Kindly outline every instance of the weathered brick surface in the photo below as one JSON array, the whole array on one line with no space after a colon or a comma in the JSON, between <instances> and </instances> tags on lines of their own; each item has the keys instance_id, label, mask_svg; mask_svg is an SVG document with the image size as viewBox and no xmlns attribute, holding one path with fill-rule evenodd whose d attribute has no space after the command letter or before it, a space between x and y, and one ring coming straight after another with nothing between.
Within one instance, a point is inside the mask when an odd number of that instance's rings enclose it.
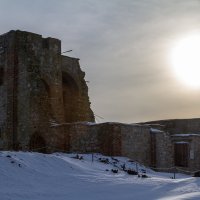
<instances>
[{"instance_id":1,"label":"weathered brick surface","mask_svg":"<svg viewBox=\"0 0 200 200\"><path fill-rule=\"evenodd\" d=\"M161 171L172 171L175 166L174 147L175 142L188 142L190 154L194 156L189 158L188 163L188 167L182 169L192 171L200 169L200 158L199 154L200 150L200 135L187 135L182 137L178 136L174 136L167 132L157 130L153 129L146 125L133 125L118 123L105 123L99 124L77 123L73 123L71 124L67 124L63 126L65 130L65 135L68 139L66 140L69 141L68 151L77 152L97 152L101 153L105 155L116 156L126 156L147 166L154 167Z\"/></svg>"},{"instance_id":2,"label":"weathered brick surface","mask_svg":"<svg viewBox=\"0 0 200 200\"><path fill-rule=\"evenodd\" d=\"M187 157L184 159L188 159L188 167L185 167L184 170L192 170L190 171L200 170L200 158L199 154L200 150L200 135L190 134L187 134L183 135L176 135L172 136L173 147L176 142L187 142L189 147L188 158ZM174 153L174 151L172 155L173 157Z\"/></svg>"},{"instance_id":3,"label":"weathered brick surface","mask_svg":"<svg viewBox=\"0 0 200 200\"><path fill-rule=\"evenodd\" d=\"M60 40L52 38L44 38L40 35L32 33L20 31L13 31L0 36L0 72L3 68L4 75L4 79L0 86L0 93L2 94L0 100L0 126L2 134L0 140L0 148L7 149L30 149L30 141L32 141L32 148L39 138L43 138L45 144L48 148L47 151L53 151L56 149L66 149L67 142L62 127L54 129L50 127L52 123L62 124L66 122L87 121L94 121L94 115L90 108L90 104L88 96L88 89L84 79L84 72L81 71L79 64L78 59L67 57L61 55L61 44ZM36 144L36 148L40 143Z\"/></svg>"},{"instance_id":4,"label":"weathered brick surface","mask_svg":"<svg viewBox=\"0 0 200 200\"><path fill-rule=\"evenodd\" d=\"M176 142L187 142L189 147L189 152L187 156L184 159L188 160L188 167L184 167L183 170L188 170L192 171L196 170L200 170L200 155L199 157L200 149L200 119L196 118L197 119L185 119L165 120L155 121L143 123L143 124L147 124L153 128L156 128L163 131L164 132L157 132L156 135L156 166L160 168L167 168L174 167L175 165L175 155L174 146Z\"/></svg>"},{"instance_id":5,"label":"weathered brick surface","mask_svg":"<svg viewBox=\"0 0 200 200\"><path fill-rule=\"evenodd\" d=\"M151 124L149 125L156 127L154 126L160 127L157 129L161 129L160 128L165 131L169 132L171 134L187 133L190 132L199 132L200 134L200 118L196 118L192 119L174 119L164 120L152 121L144 123L145 124Z\"/></svg>"},{"instance_id":6,"label":"weathered brick surface","mask_svg":"<svg viewBox=\"0 0 200 200\"><path fill-rule=\"evenodd\" d=\"M70 142L69 151L76 152L80 152L84 153L89 152L98 152L100 151L98 137L98 126L96 129L96 126L90 126L84 123L75 123L67 126L69 126L68 132L70 140Z\"/></svg>"},{"instance_id":7,"label":"weathered brick surface","mask_svg":"<svg viewBox=\"0 0 200 200\"><path fill-rule=\"evenodd\" d=\"M190 144L189 155L190 153L189 158L189 168L193 170L193 171L198 170L200 170L200 154L199 156L200 152L200 136L194 136L193 135L192 140Z\"/></svg>"},{"instance_id":8,"label":"weathered brick surface","mask_svg":"<svg viewBox=\"0 0 200 200\"><path fill-rule=\"evenodd\" d=\"M122 155L125 156L126 156L139 162L149 166L151 157L150 156L150 128L146 126L134 125L130 125L126 126L122 126L121 128L122 138Z\"/></svg>"},{"instance_id":9,"label":"weathered brick surface","mask_svg":"<svg viewBox=\"0 0 200 200\"><path fill-rule=\"evenodd\" d=\"M165 132L156 132L158 133L153 133L151 134L155 134L156 140L156 168L160 168L162 169L174 167L174 156L173 146L170 134Z\"/></svg>"},{"instance_id":10,"label":"weathered brick surface","mask_svg":"<svg viewBox=\"0 0 200 200\"><path fill-rule=\"evenodd\" d=\"M149 166L150 162L150 128L146 126L134 125L130 125L118 123L110 123L94 124L80 123L76 123L72 124L65 125L68 129L68 134L66 131L66 134L70 135L70 146L69 151L78 152L97 152L101 153L105 155L116 156L126 156L130 158L138 161Z\"/></svg>"}]
</instances>

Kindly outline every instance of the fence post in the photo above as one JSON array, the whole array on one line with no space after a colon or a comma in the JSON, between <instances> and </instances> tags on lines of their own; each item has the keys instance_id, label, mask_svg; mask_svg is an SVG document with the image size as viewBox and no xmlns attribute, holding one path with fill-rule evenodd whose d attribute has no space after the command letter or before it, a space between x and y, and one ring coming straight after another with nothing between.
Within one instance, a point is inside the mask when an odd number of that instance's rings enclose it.
<instances>
[{"instance_id":1,"label":"fence post","mask_svg":"<svg viewBox=\"0 0 200 200\"><path fill-rule=\"evenodd\" d=\"M174 177L172 178L176 179L176 167L174 167Z\"/></svg>"},{"instance_id":2,"label":"fence post","mask_svg":"<svg viewBox=\"0 0 200 200\"><path fill-rule=\"evenodd\" d=\"M92 151L92 164L94 160L94 155Z\"/></svg>"},{"instance_id":3,"label":"fence post","mask_svg":"<svg viewBox=\"0 0 200 200\"><path fill-rule=\"evenodd\" d=\"M136 170L138 174L138 164L136 160Z\"/></svg>"}]
</instances>

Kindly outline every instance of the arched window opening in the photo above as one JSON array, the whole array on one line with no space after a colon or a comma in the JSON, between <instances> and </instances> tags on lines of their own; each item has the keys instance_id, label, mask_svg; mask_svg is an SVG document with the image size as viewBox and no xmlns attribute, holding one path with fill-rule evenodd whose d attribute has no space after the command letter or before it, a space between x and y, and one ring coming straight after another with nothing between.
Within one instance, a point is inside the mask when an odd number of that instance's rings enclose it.
<instances>
[{"instance_id":1,"label":"arched window opening","mask_svg":"<svg viewBox=\"0 0 200 200\"><path fill-rule=\"evenodd\" d=\"M79 105L78 107L79 90L77 85L75 81L71 76L64 72L63 71L62 77L63 95L63 100L65 116L65 121L68 122L74 122L78 121L78 113Z\"/></svg>"},{"instance_id":2,"label":"arched window opening","mask_svg":"<svg viewBox=\"0 0 200 200\"><path fill-rule=\"evenodd\" d=\"M30 151L40 152L42 153L46 153L46 143L44 138L37 133L34 133L31 137L30 141L29 146Z\"/></svg>"},{"instance_id":3,"label":"arched window opening","mask_svg":"<svg viewBox=\"0 0 200 200\"><path fill-rule=\"evenodd\" d=\"M39 107L42 115L45 115L42 117L48 118L46 119L50 119L52 118L52 114L51 99L51 95L50 88L46 81L42 79L39 84L40 91L39 96L40 96L39 99L40 97Z\"/></svg>"}]
</instances>

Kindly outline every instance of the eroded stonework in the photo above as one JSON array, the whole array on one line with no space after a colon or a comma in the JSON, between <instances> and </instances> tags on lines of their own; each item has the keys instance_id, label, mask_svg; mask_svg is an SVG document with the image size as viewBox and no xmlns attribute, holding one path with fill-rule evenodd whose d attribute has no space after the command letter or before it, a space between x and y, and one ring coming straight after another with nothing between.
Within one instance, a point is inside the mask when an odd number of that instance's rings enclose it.
<instances>
[{"instance_id":1,"label":"eroded stonework","mask_svg":"<svg viewBox=\"0 0 200 200\"><path fill-rule=\"evenodd\" d=\"M22 31L11 31L0 36L0 111L0 133L1 140L0 147L3 149L24 149L22 150L37 149L43 151L54 151L57 149L65 150L67 141L64 135L64 130L61 128L55 130L51 128L51 124L58 124L85 121L94 121L94 116L90 106L88 94L88 88L84 79L85 74L80 68L79 63L79 59L69 57L61 55L61 44L60 40L52 38L44 38L40 35ZM48 145L49 149L45 149Z\"/></svg>"}]
</instances>

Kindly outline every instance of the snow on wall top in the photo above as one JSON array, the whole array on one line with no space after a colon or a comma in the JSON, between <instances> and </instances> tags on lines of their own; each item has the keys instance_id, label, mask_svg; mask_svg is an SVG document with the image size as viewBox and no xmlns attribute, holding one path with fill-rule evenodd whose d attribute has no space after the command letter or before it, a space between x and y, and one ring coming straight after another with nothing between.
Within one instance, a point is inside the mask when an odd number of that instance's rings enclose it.
<instances>
[{"instance_id":1,"label":"snow on wall top","mask_svg":"<svg viewBox=\"0 0 200 200\"><path fill-rule=\"evenodd\" d=\"M176 137L183 137L196 136L200 136L200 134L190 133L188 134L175 134L171 136Z\"/></svg>"}]
</instances>

